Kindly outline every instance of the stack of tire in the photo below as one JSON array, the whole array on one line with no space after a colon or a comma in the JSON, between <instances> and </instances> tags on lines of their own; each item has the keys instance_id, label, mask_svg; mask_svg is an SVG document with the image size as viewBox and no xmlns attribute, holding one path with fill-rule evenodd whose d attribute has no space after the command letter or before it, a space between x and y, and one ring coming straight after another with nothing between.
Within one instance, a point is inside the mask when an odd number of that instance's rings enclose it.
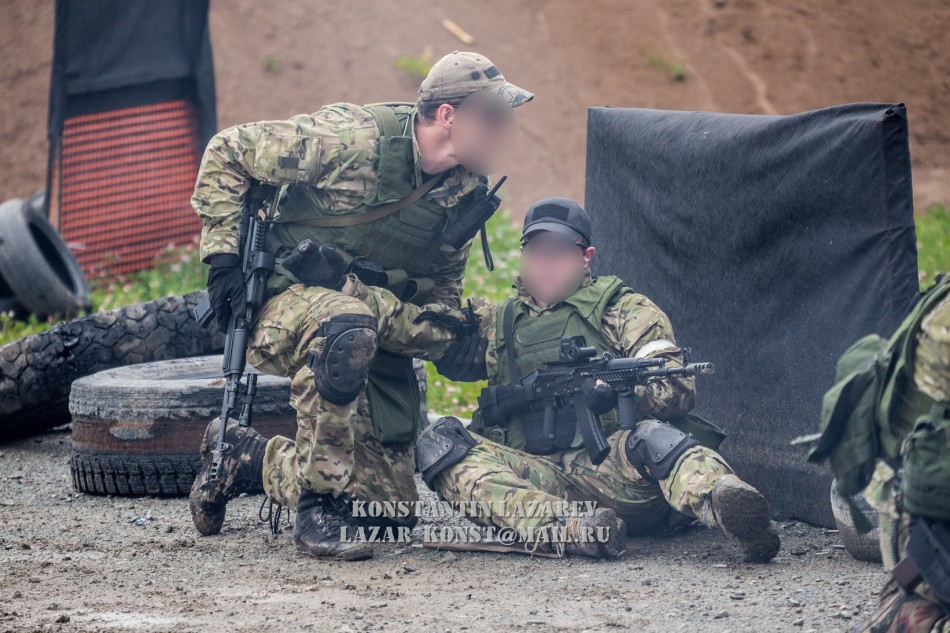
<instances>
[{"instance_id":1,"label":"stack of tire","mask_svg":"<svg viewBox=\"0 0 950 633\"><path fill-rule=\"evenodd\" d=\"M51 315L71 316L91 308L90 289L78 263L44 213L44 195L38 194L26 200L12 199L0 204L0 311L22 317L32 313L40 317Z\"/></svg>"},{"instance_id":2,"label":"stack of tire","mask_svg":"<svg viewBox=\"0 0 950 633\"><path fill-rule=\"evenodd\" d=\"M208 423L220 414L223 394L222 356L205 356L155 362L102 371L77 380L72 384L69 405L72 421L73 448L70 462L74 487L79 491L98 494L175 496L188 494L199 467L199 447ZM291 379L259 374L253 410L253 427L267 438L277 434L292 437L296 434L295 410L289 405Z\"/></svg>"}]
</instances>

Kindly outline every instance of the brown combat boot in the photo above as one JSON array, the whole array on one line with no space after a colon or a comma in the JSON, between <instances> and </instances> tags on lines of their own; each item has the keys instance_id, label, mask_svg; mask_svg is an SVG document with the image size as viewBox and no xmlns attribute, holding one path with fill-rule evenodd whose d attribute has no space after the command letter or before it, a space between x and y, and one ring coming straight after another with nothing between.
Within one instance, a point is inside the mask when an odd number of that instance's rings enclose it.
<instances>
[{"instance_id":1,"label":"brown combat boot","mask_svg":"<svg viewBox=\"0 0 950 633\"><path fill-rule=\"evenodd\" d=\"M617 558L625 552L626 532L626 524L624 520L618 517L613 509L607 508L597 508L592 515L584 515L572 516L559 520L559 525L563 527L565 552L574 555L580 555L595 558Z\"/></svg>"},{"instance_id":2,"label":"brown combat boot","mask_svg":"<svg viewBox=\"0 0 950 633\"><path fill-rule=\"evenodd\" d=\"M227 502L249 489L261 486L264 454L267 440L251 427L242 427L233 419L229 421L224 439L229 446L224 453L216 480L210 481L212 453L215 449L220 430L220 419L216 419L208 425L201 447L202 468L193 484L189 499L189 504L194 524L200 533L205 536L219 533L223 524Z\"/></svg>"},{"instance_id":3,"label":"brown combat boot","mask_svg":"<svg viewBox=\"0 0 950 633\"><path fill-rule=\"evenodd\" d=\"M770 519L770 513L767 501L757 490L734 475L727 475L717 483L711 493L711 503L714 516L719 526L743 551L746 562L768 562L776 555L780 548L780 539Z\"/></svg>"},{"instance_id":4,"label":"brown combat boot","mask_svg":"<svg viewBox=\"0 0 950 633\"><path fill-rule=\"evenodd\" d=\"M370 559L373 555L373 548L369 542L356 542L349 540L355 536L359 527L349 514L349 504L338 501L328 494L319 494L302 488L299 498L294 526L294 541L299 551L312 557L351 561ZM346 528L347 540L344 540L343 528Z\"/></svg>"}]
</instances>

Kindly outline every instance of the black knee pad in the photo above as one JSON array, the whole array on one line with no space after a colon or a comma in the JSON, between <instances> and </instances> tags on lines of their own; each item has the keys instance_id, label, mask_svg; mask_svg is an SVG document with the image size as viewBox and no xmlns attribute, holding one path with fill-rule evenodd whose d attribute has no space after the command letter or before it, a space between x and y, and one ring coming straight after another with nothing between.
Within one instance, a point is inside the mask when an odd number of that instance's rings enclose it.
<instances>
[{"instance_id":1,"label":"black knee pad","mask_svg":"<svg viewBox=\"0 0 950 633\"><path fill-rule=\"evenodd\" d=\"M669 476L676 461L682 454L700 443L693 436L683 432L669 424L655 420L645 420L638 423L637 428L628 435L625 445L625 453L628 460L644 478L656 482Z\"/></svg>"},{"instance_id":2,"label":"black knee pad","mask_svg":"<svg viewBox=\"0 0 950 633\"><path fill-rule=\"evenodd\" d=\"M477 443L457 418L447 416L440 419L420 433L415 444L415 453L417 466L427 486L434 491L433 482L436 476L451 466L462 460Z\"/></svg>"},{"instance_id":3,"label":"black knee pad","mask_svg":"<svg viewBox=\"0 0 950 633\"><path fill-rule=\"evenodd\" d=\"M370 366L375 356L378 346L377 323L375 317L359 314L340 314L332 317L319 326L318 335L327 337L322 353L318 355L311 351L308 356L307 365L314 372L316 387L321 396L335 404L346 404L353 401L364 387Z\"/></svg>"}]
</instances>

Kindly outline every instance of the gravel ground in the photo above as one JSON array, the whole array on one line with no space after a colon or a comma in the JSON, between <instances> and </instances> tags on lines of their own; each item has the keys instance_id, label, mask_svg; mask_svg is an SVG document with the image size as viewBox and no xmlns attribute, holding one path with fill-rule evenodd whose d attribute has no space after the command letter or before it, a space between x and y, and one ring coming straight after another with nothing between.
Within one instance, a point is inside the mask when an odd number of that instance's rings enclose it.
<instances>
[{"instance_id":1,"label":"gravel ground","mask_svg":"<svg viewBox=\"0 0 950 633\"><path fill-rule=\"evenodd\" d=\"M63 431L0 445L0 569L4 570L0 594L0 631L372 631L611 631L846 631L871 611L885 576L879 567L851 559L833 532L794 522L780 523L783 550L770 565L742 564L724 535L695 526L669 538L629 538L626 555L619 560L549 559L504 554L443 552L421 548L420 544L377 544L374 560L352 563L315 561L296 554L288 532L273 538L256 516L261 497L243 497L232 502L222 535L202 539L193 528L185 499L94 497L73 492L68 469L70 434Z\"/></svg>"}]
</instances>

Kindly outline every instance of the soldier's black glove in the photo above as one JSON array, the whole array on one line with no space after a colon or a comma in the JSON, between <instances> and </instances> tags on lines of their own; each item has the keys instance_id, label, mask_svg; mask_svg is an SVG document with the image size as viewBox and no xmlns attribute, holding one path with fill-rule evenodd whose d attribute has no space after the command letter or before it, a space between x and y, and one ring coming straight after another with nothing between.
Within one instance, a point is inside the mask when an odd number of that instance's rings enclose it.
<instances>
[{"instance_id":1,"label":"soldier's black glove","mask_svg":"<svg viewBox=\"0 0 950 633\"><path fill-rule=\"evenodd\" d=\"M613 387L605 383L598 384L591 378L586 380L582 386L584 393L586 406L590 411L596 415L601 415L610 411L617 406L617 392Z\"/></svg>"},{"instance_id":2,"label":"soldier's black glove","mask_svg":"<svg viewBox=\"0 0 950 633\"><path fill-rule=\"evenodd\" d=\"M524 410L527 405L526 394L523 386L519 385L500 384L484 388L477 399L481 421L483 427L507 426L512 416L517 414Z\"/></svg>"},{"instance_id":3,"label":"soldier's black glove","mask_svg":"<svg viewBox=\"0 0 950 633\"><path fill-rule=\"evenodd\" d=\"M300 242L297 246L282 262L282 266L307 286L318 286L338 290L342 289L346 282L344 274L347 265L342 256L332 247L317 244L307 239Z\"/></svg>"},{"instance_id":4,"label":"soldier's black glove","mask_svg":"<svg viewBox=\"0 0 950 633\"><path fill-rule=\"evenodd\" d=\"M240 257L235 254L214 254L207 259L210 266L208 277L208 289L209 301L214 311L219 328L223 331L227 330L232 311L236 314L243 315L245 311L245 298L246 294L245 281L240 266Z\"/></svg>"},{"instance_id":5,"label":"soldier's black glove","mask_svg":"<svg viewBox=\"0 0 950 633\"><path fill-rule=\"evenodd\" d=\"M453 315L432 310L426 310L421 312L413 321L414 324L419 324L425 321L430 321L441 327L452 330L459 338L468 336L477 333L479 328L480 317L475 313L472 300L470 298L466 308L462 309L463 320Z\"/></svg>"},{"instance_id":6,"label":"soldier's black glove","mask_svg":"<svg viewBox=\"0 0 950 633\"><path fill-rule=\"evenodd\" d=\"M487 350L488 343L487 339L476 334L472 334L456 339L449 347L441 359L434 362L435 367L442 376L454 381L472 382L487 378L487 369L485 357Z\"/></svg>"}]
</instances>

